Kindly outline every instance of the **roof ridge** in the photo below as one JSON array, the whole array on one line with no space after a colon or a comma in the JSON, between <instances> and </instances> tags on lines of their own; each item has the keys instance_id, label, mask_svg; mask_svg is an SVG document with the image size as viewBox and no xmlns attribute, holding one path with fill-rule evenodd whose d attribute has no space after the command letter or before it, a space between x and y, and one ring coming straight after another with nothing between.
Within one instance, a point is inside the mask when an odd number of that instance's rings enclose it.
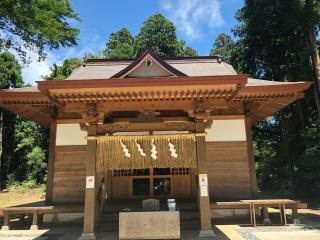
<instances>
[{"instance_id":1,"label":"roof ridge","mask_svg":"<svg viewBox=\"0 0 320 240\"><path fill-rule=\"evenodd\" d=\"M141 57L133 59L125 58L116 59L100 58L90 58L86 59L85 63L89 63L104 62L132 62L137 60ZM194 60L203 59L215 59L217 60L222 59L221 56L214 55L216 56L193 56L179 57L175 57L161 58L161 59L166 61L169 60L189 60L196 59Z\"/></svg>"}]
</instances>

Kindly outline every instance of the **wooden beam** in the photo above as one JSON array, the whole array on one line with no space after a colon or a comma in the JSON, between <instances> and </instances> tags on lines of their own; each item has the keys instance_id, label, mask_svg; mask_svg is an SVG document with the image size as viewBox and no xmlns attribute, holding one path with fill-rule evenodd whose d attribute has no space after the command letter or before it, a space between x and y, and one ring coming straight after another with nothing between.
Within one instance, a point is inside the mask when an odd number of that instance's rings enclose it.
<instances>
[{"instance_id":1,"label":"wooden beam","mask_svg":"<svg viewBox=\"0 0 320 240\"><path fill-rule=\"evenodd\" d=\"M50 133L49 148L48 167L48 172L46 190L46 198L45 200L47 205L53 204L52 203L53 181L54 175L54 173L55 155L56 139L57 125L56 121L52 121L50 125Z\"/></svg>"},{"instance_id":2,"label":"wooden beam","mask_svg":"<svg viewBox=\"0 0 320 240\"><path fill-rule=\"evenodd\" d=\"M178 100L174 101L170 100L160 100L158 101L142 101L120 102L103 102L97 103L97 111L99 112L104 111L108 112L115 111L130 111L167 110L192 110L197 109L197 105L195 100ZM221 99L216 100L210 99L205 99L202 106L208 109L213 109L221 107L230 105L234 105L234 103L230 102L229 103L225 100ZM81 112L86 111L86 103L67 103L63 109L60 109L60 111L67 112Z\"/></svg>"},{"instance_id":3,"label":"wooden beam","mask_svg":"<svg viewBox=\"0 0 320 240\"><path fill-rule=\"evenodd\" d=\"M148 118L143 118L139 117L135 118L121 118L115 117L117 118L112 118L112 122L115 123L135 123L150 122ZM159 116L161 117L150 118L150 120L158 120L157 122L171 121L176 122L174 121L178 122L181 121L181 122L185 121L189 121L190 119L190 118L186 116L181 116L167 117L163 117Z\"/></svg>"},{"instance_id":4,"label":"wooden beam","mask_svg":"<svg viewBox=\"0 0 320 240\"><path fill-rule=\"evenodd\" d=\"M237 119L245 119L245 115L211 115L209 116L205 119L212 120L222 120Z\"/></svg>"},{"instance_id":5,"label":"wooden beam","mask_svg":"<svg viewBox=\"0 0 320 240\"><path fill-rule=\"evenodd\" d=\"M103 124L99 124L98 127L98 133L101 134L119 132L129 132L150 131L193 131L195 130L195 126L194 122L186 121L182 122L167 122L145 123L123 123Z\"/></svg>"},{"instance_id":6,"label":"wooden beam","mask_svg":"<svg viewBox=\"0 0 320 240\"><path fill-rule=\"evenodd\" d=\"M198 237L214 237L215 235L212 229L211 222L211 213L209 193L208 180L208 172L206 154L206 144L204 135L196 135L196 151L197 163L198 185L198 200L200 216L201 229ZM196 120L195 124L197 133L205 133L205 123L201 120Z\"/></svg>"},{"instance_id":7,"label":"wooden beam","mask_svg":"<svg viewBox=\"0 0 320 240\"><path fill-rule=\"evenodd\" d=\"M98 187L96 171L96 150L97 144L96 139L88 138L87 141L87 148L88 156L86 166L86 179L85 200L84 219L84 223L83 232L79 239L96 239L95 232L96 228L97 216L97 187ZM97 136L97 125L90 125L87 127L88 135L93 137ZM88 183L88 179L93 179L93 187Z\"/></svg>"}]
</instances>

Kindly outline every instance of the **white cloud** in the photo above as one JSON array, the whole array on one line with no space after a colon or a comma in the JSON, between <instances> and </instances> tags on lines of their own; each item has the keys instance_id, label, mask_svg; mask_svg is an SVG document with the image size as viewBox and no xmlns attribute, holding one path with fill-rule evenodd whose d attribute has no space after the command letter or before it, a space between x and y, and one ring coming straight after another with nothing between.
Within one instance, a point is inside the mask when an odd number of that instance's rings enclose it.
<instances>
[{"instance_id":1,"label":"white cloud","mask_svg":"<svg viewBox=\"0 0 320 240\"><path fill-rule=\"evenodd\" d=\"M177 30L184 33L187 37L192 38L197 38L201 36L201 30L205 27L214 28L219 27L223 24L223 20L221 12L221 5L220 0L160 0L160 5L166 16L176 24Z\"/></svg>"},{"instance_id":2,"label":"white cloud","mask_svg":"<svg viewBox=\"0 0 320 240\"><path fill-rule=\"evenodd\" d=\"M28 65L22 65L20 60L20 64L23 66L22 73L24 82L35 86L35 82L41 80L41 76L46 75L50 73L50 68L55 62L57 65L61 65L65 59L70 58L83 58L86 53L95 53L99 49L103 47L103 43L100 38L100 36L96 35L89 38L82 36L78 46L71 48L64 48L57 50L49 52L45 60L38 63L38 55L30 50L26 50L27 54L31 61ZM18 60L20 58L17 54L13 52Z\"/></svg>"}]
</instances>

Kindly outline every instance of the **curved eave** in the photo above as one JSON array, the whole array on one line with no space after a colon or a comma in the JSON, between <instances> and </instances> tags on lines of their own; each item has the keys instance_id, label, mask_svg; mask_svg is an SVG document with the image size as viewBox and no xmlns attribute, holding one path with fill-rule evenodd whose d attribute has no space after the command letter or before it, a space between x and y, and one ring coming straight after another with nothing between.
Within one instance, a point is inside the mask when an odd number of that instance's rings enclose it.
<instances>
[{"instance_id":1,"label":"curved eave","mask_svg":"<svg viewBox=\"0 0 320 240\"><path fill-rule=\"evenodd\" d=\"M22 117L29 120L34 121L40 124L45 126L49 126L52 119L51 118L52 112L51 114L53 104L43 93L39 92L31 92L15 91L15 89L11 89L13 90L0 91L0 107L1 107Z\"/></svg>"},{"instance_id":2,"label":"curved eave","mask_svg":"<svg viewBox=\"0 0 320 240\"><path fill-rule=\"evenodd\" d=\"M306 91L312 84L313 83L305 82L300 82L298 83L290 83L273 85L255 86L246 86L240 90L233 100L238 101L243 101L264 100L276 97L280 98L285 97L292 97L296 95L297 99L304 97L304 91Z\"/></svg>"},{"instance_id":3,"label":"curved eave","mask_svg":"<svg viewBox=\"0 0 320 240\"><path fill-rule=\"evenodd\" d=\"M241 89L239 93L235 96L234 101L240 101L245 102L252 103L250 111L250 114L252 118L252 122L255 124L275 114L287 106L299 99L304 98L304 92L313 84L308 82L299 82L297 83L287 83L274 85L264 86L246 86L245 88Z\"/></svg>"}]
</instances>

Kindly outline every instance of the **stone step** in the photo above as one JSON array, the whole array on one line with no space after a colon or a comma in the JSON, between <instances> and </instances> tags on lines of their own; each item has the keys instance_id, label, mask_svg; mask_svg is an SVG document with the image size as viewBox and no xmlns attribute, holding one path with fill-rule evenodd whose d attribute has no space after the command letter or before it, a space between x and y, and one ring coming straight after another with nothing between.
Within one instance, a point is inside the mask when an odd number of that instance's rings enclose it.
<instances>
[{"instance_id":1,"label":"stone step","mask_svg":"<svg viewBox=\"0 0 320 240\"><path fill-rule=\"evenodd\" d=\"M114 213L102 213L100 216L99 222L102 223L104 223L117 222L119 217L118 213L112 212ZM180 212L180 221L197 220L198 222L199 218L199 213L197 212L192 211L188 212L189 211L182 211L184 212Z\"/></svg>"},{"instance_id":2,"label":"stone step","mask_svg":"<svg viewBox=\"0 0 320 240\"><path fill-rule=\"evenodd\" d=\"M98 230L104 232L111 232L118 231L119 227L119 226L118 222L99 222L98 226ZM182 221L180 222L180 226L181 230L199 229L200 224L198 220L191 220L187 221Z\"/></svg>"}]
</instances>

